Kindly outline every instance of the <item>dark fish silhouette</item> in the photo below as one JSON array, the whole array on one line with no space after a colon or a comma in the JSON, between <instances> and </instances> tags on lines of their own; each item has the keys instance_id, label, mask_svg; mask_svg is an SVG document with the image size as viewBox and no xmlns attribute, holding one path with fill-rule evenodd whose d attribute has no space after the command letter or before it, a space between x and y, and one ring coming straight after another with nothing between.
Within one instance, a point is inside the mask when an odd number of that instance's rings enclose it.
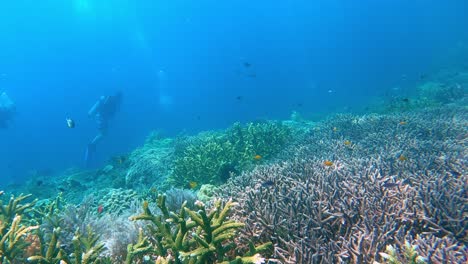
<instances>
[{"instance_id":1,"label":"dark fish silhouette","mask_svg":"<svg viewBox=\"0 0 468 264\"><path fill-rule=\"evenodd\" d=\"M382 187L387 188L393 188L399 186L399 183L387 182L386 182L382 184Z\"/></svg>"},{"instance_id":2,"label":"dark fish silhouette","mask_svg":"<svg viewBox=\"0 0 468 264\"><path fill-rule=\"evenodd\" d=\"M249 68L251 65L251 63L247 62L245 62L243 63L244 67Z\"/></svg>"},{"instance_id":3,"label":"dark fish silhouette","mask_svg":"<svg viewBox=\"0 0 468 264\"><path fill-rule=\"evenodd\" d=\"M275 185L275 184L272 180L268 180L266 181L261 184L263 188L264 187L270 187Z\"/></svg>"}]
</instances>

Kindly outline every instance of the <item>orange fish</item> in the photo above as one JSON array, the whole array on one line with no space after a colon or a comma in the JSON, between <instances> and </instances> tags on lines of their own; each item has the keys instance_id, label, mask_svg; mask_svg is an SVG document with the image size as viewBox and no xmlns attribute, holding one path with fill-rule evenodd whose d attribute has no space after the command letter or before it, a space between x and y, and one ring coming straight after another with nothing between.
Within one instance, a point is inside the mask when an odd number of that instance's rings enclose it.
<instances>
[{"instance_id":1,"label":"orange fish","mask_svg":"<svg viewBox=\"0 0 468 264\"><path fill-rule=\"evenodd\" d=\"M104 209L103 205L99 205L97 210L98 214L101 214L102 213Z\"/></svg>"},{"instance_id":2,"label":"orange fish","mask_svg":"<svg viewBox=\"0 0 468 264\"><path fill-rule=\"evenodd\" d=\"M328 167L333 165L334 163L332 161L326 160L322 163L326 166L328 166Z\"/></svg>"},{"instance_id":3,"label":"orange fish","mask_svg":"<svg viewBox=\"0 0 468 264\"><path fill-rule=\"evenodd\" d=\"M254 160L258 161L262 159L262 156L260 155L255 155L254 158Z\"/></svg>"},{"instance_id":4,"label":"orange fish","mask_svg":"<svg viewBox=\"0 0 468 264\"><path fill-rule=\"evenodd\" d=\"M351 145L351 141L347 140L345 140L344 143L344 145L349 146Z\"/></svg>"},{"instance_id":5,"label":"orange fish","mask_svg":"<svg viewBox=\"0 0 468 264\"><path fill-rule=\"evenodd\" d=\"M403 161L402 162L407 160L407 157L403 155L400 155L398 158L399 161Z\"/></svg>"}]
</instances>

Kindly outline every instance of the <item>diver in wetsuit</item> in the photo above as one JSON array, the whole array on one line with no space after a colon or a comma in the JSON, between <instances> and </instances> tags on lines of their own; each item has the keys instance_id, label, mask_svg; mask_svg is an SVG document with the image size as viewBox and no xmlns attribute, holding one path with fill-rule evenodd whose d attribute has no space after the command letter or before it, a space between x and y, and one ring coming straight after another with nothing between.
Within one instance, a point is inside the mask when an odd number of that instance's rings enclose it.
<instances>
[{"instance_id":1,"label":"diver in wetsuit","mask_svg":"<svg viewBox=\"0 0 468 264\"><path fill-rule=\"evenodd\" d=\"M3 129L8 128L9 123L13 118L16 112L16 108L14 103L5 92L0 91L0 129L5 128Z\"/></svg>"},{"instance_id":2,"label":"diver in wetsuit","mask_svg":"<svg viewBox=\"0 0 468 264\"><path fill-rule=\"evenodd\" d=\"M119 92L114 95L110 96L101 96L98 101L94 104L88 112L88 116L95 119L97 126L98 130L98 134L94 138L88 145L86 150L85 159L86 164L88 167L96 148L97 143L103 139L107 134L108 128L108 124L109 120L113 118L120 107L122 98L122 94Z\"/></svg>"}]
</instances>

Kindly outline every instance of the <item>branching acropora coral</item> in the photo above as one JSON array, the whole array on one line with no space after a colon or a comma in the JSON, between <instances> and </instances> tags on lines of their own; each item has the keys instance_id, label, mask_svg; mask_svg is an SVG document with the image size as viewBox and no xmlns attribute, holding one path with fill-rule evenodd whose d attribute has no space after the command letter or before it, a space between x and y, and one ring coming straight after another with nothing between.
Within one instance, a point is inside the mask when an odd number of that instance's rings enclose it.
<instances>
[{"instance_id":1,"label":"branching acropora coral","mask_svg":"<svg viewBox=\"0 0 468 264\"><path fill-rule=\"evenodd\" d=\"M37 229L37 226L27 226L22 224L22 215L33 207L36 201L30 203L22 204L21 202L28 198L30 195L16 197L12 196L7 204L4 204L2 200L0 200L0 263L10 263L18 258L22 257L23 252L28 245L24 238L26 234L30 233L32 230ZM0 195L2 195L4 191L0 191Z\"/></svg>"},{"instance_id":2,"label":"branching acropora coral","mask_svg":"<svg viewBox=\"0 0 468 264\"><path fill-rule=\"evenodd\" d=\"M181 207L178 213L170 212L165 205L165 196L161 194L158 198L158 206L163 215L154 215L150 210L146 201L143 205L143 213L139 215L131 217L131 220L146 220L150 221L155 225L150 228L153 237L148 240L155 241L153 252L157 254L159 263L191 264L224 263L261 263L262 259L258 253L269 249L272 245L270 242L256 247L251 244L250 251L242 256L237 256L231 257L236 245L232 240L237 230L245 225L227 218L232 207L237 204L230 201L226 202L224 206L220 200L215 201L214 209L208 212L202 202L196 201L197 212L187 208L185 202ZM148 245L140 238L141 248L133 248L132 244L128 246L135 251L142 249L147 249ZM132 259L127 259L127 264L131 263Z\"/></svg>"},{"instance_id":3,"label":"branching acropora coral","mask_svg":"<svg viewBox=\"0 0 468 264\"><path fill-rule=\"evenodd\" d=\"M293 131L289 127L278 122L263 122L259 123L249 123L244 126L237 122L233 126L221 133L211 133L208 135L201 135L197 136L197 140L193 140L184 147L182 151L177 151L175 155L174 168L169 180L172 185L180 187L187 187L188 183L195 182L199 186L203 184L212 184L216 185L224 182L230 177L230 173L240 172L251 168L261 160L270 158L279 152L291 137Z\"/></svg>"},{"instance_id":4,"label":"branching acropora coral","mask_svg":"<svg viewBox=\"0 0 468 264\"><path fill-rule=\"evenodd\" d=\"M86 264L98 264L105 263L107 259L100 259L99 256L104 250L104 244L98 242L98 237L89 226L86 235L84 236L77 231L72 240L73 249L74 251L70 258L64 250L63 250L59 241L60 228L55 228L53 232L47 247L41 247L41 251L39 255L32 256L28 258L28 261L32 263L47 264L63 263ZM43 236L41 236L42 244L46 244L44 242Z\"/></svg>"}]
</instances>

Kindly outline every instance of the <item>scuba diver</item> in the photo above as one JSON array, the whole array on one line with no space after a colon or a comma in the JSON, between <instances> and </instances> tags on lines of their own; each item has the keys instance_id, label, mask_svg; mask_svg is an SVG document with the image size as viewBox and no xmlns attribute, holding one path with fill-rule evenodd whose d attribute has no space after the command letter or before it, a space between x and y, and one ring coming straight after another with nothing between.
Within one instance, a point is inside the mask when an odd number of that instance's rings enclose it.
<instances>
[{"instance_id":1,"label":"scuba diver","mask_svg":"<svg viewBox=\"0 0 468 264\"><path fill-rule=\"evenodd\" d=\"M120 107L122 98L122 93L118 91L115 95L107 96L101 96L98 101L94 104L88 112L88 116L95 119L97 125L98 133L94 138L88 145L86 150L85 157L86 166L88 166L96 149L96 144L104 138L107 134L109 120L113 118Z\"/></svg>"},{"instance_id":2,"label":"scuba diver","mask_svg":"<svg viewBox=\"0 0 468 264\"><path fill-rule=\"evenodd\" d=\"M3 128L8 128L8 124L13 118L16 112L16 108L14 103L5 92L0 92L0 129Z\"/></svg>"}]
</instances>

